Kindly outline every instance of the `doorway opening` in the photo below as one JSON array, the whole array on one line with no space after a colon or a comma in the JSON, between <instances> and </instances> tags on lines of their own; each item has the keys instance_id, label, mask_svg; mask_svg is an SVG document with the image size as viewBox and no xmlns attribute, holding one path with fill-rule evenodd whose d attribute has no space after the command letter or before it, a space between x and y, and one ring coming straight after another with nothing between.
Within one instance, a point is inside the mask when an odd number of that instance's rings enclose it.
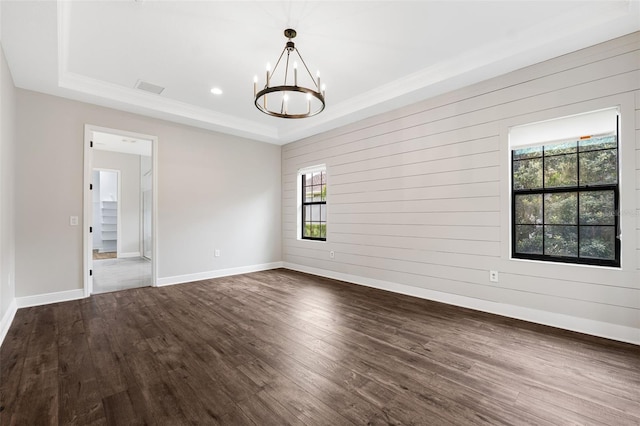
<instances>
[{"instance_id":1,"label":"doorway opening","mask_svg":"<svg viewBox=\"0 0 640 426\"><path fill-rule=\"evenodd\" d=\"M92 217L93 229L92 256L94 261L98 260L113 259L118 257L118 245L120 232L119 225L121 223L120 204L118 201L120 197L120 170L93 168L92 173L92 182L93 186L92 202L93 212Z\"/></svg>"},{"instance_id":2,"label":"doorway opening","mask_svg":"<svg viewBox=\"0 0 640 426\"><path fill-rule=\"evenodd\" d=\"M157 277L156 242L156 202L157 198L156 161L157 137L95 126L85 124L85 170L84 237L85 297L94 294L146 286L155 286Z\"/></svg>"}]
</instances>

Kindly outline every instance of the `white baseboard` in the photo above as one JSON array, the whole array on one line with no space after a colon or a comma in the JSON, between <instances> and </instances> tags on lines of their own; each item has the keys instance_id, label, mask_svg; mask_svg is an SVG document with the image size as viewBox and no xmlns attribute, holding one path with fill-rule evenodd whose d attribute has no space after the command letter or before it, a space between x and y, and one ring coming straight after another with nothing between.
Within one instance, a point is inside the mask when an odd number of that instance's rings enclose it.
<instances>
[{"instance_id":1,"label":"white baseboard","mask_svg":"<svg viewBox=\"0 0 640 426\"><path fill-rule=\"evenodd\" d=\"M556 313L521 307L462 296L406 285L315 268L291 263L283 262L283 267L288 269L334 279L365 286L462 307L550 326L629 343L640 345L640 329Z\"/></svg>"},{"instance_id":2,"label":"white baseboard","mask_svg":"<svg viewBox=\"0 0 640 426\"><path fill-rule=\"evenodd\" d=\"M78 289L72 290L52 293L40 294L31 296L17 297L16 302L18 308L37 306L80 299L85 297L83 289Z\"/></svg>"},{"instance_id":3,"label":"white baseboard","mask_svg":"<svg viewBox=\"0 0 640 426\"><path fill-rule=\"evenodd\" d=\"M232 268L209 271L198 273L167 277L157 279L157 286L165 286L184 283L216 278L235 275L274 269L283 267L283 262L273 262L271 263L261 264Z\"/></svg>"},{"instance_id":4,"label":"white baseboard","mask_svg":"<svg viewBox=\"0 0 640 426\"><path fill-rule=\"evenodd\" d=\"M126 253L119 253L117 254L117 258L132 258L141 257L141 256L140 252L130 252Z\"/></svg>"},{"instance_id":5,"label":"white baseboard","mask_svg":"<svg viewBox=\"0 0 640 426\"><path fill-rule=\"evenodd\" d=\"M7 310L0 321L0 344L1 346L6 336L14 318L18 308L16 302L15 297L11 302Z\"/></svg>"}]
</instances>

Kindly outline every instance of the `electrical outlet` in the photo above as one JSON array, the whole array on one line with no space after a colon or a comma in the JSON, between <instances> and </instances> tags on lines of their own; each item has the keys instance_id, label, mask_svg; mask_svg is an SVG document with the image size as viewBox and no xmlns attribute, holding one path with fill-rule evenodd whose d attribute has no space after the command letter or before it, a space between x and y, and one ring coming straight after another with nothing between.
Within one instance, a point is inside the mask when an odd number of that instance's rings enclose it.
<instances>
[{"instance_id":1,"label":"electrical outlet","mask_svg":"<svg viewBox=\"0 0 640 426\"><path fill-rule=\"evenodd\" d=\"M219 249L215 249L214 254L215 257L220 257L221 253L220 255L220 251Z\"/></svg>"},{"instance_id":2,"label":"electrical outlet","mask_svg":"<svg viewBox=\"0 0 640 426\"><path fill-rule=\"evenodd\" d=\"M78 216L70 216L69 221L69 225L72 226L77 226L78 224Z\"/></svg>"},{"instance_id":3,"label":"electrical outlet","mask_svg":"<svg viewBox=\"0 0 640 426\"><path fill-rule=\"evenodd\" d=\"M489 276L490 281L493 282L499 282L499 276L498 271L495 271L491 270Z\"/></svg>"},{"instance_id":4,"label":"electrical outlet","mask_svg":"<svg viewBox=\"0 0 640 426\"><path fill-rule=\"evenodd\" d=\"M334 251L330 251L329 253L329 257L332 259L336 258L335 257L335 253Z\"/></svg>"}]
</instances>

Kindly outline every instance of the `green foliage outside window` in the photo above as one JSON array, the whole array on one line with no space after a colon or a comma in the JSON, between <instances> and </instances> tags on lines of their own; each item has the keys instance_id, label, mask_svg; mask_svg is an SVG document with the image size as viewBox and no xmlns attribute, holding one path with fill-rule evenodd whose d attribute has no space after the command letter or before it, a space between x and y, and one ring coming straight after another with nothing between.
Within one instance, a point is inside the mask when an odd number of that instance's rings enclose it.
<instances>
[{"instance_id":1,"label":"green foliage outside window","mask_svg":"<svg viewBox=\"0 0 640 426\"><path fill-rule=\"evenodd\" d=\"M309 223L305 223L304 235L308 237L322 238L326 238L326 224Z\"/></svg>"},{"instance_id":2,"label":"green foliage outside window","mask_svg":"<svg viewBox=\"0 0 640 426\"><path fill-rule=\"evenodd\" d=\"M616 251L617 225L618 155L616 134L514 150L512 154L512 182L514 202L513 220L514 256L534 258L543 257L581 260L582 263L620 262Z\"/></svg>"},{"instance_id":3,"label":"green foliage outside window","mask_svg":"<svg viewBox=\"0 0 640 426\"><path fill-rule=\"evenodd\" d=\"M307 173L302 175L302 239L309 239L326 240L326 190L327 192L326 172L323 170Z\"/></svg>"}]
</instances>

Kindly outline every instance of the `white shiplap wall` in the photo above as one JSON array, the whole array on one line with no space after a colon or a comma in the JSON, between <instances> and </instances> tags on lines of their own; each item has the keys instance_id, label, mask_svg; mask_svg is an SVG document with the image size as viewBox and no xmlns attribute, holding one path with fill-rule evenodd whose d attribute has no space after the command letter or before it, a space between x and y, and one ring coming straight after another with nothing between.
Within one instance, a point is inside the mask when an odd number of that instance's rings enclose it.
<instances>
[{"instance_id":1,"label":"white shiplap wall","mask_svg":"<svg viewBox=\"0 0 640 426\"><path fill-rule=\"evenodd\" d=\"M640 281L640 91L635 91L635 131L636 153L635 157L636 165L636 210L631 214L635 214L636 220L636 239L637 243L636 250L636 266L639 272L638 273L639 277L638 281Z\"/></svg>"},{"instance_id":2,"label":"white shiplap wall","mask_svg":"<svg viewBox=\"0 0 640 426\"><path fill-rule=\"evenodd\" d=\"M282 152L283 208L283 257L286 267L374 286L640 344L640 129L640 33L635 33L394 111L284 146ZM618 105L621 109L621 174L623 251L622 268L604 268L510 260L508 127ZM297 172L300 168L321 163L328 165L328 242L301 241L296 237ZM488 270L500 271L499 283L489 282ZM331 250L335 251L335 259L328 257Z\"/></svg>"}]
</instances>

